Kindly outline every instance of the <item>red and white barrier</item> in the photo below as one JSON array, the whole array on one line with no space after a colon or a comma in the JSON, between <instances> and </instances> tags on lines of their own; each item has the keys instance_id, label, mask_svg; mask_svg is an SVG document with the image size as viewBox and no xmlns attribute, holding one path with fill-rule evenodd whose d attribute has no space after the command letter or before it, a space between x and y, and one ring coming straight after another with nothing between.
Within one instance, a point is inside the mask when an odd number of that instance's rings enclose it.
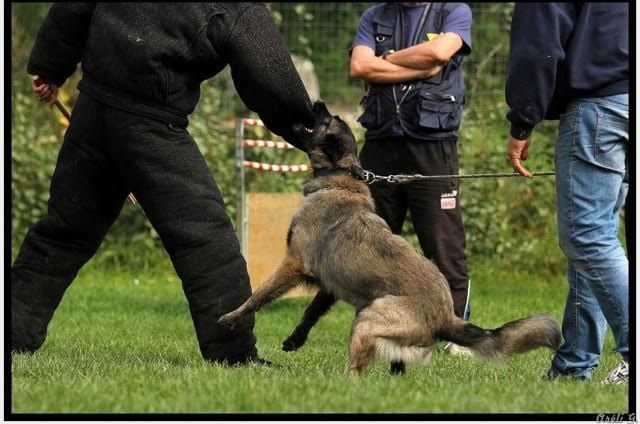
<instances>
[{"instance_id":1,"label":"red and white barrier","mask_svg":"<svg viewBox=\"0 0 640 424\"><path fill-rule=\"evenodd\" d=\"M305 172L311 170L310 165L306 164L297 165L273 164L249 161L244 160L244 153L238 157L238 164L241 159L243 165L242 169L246 168L266 171L279 172ZM237 147L241 145L241 149L248 147L271 148L287 150L294 149L294 146L284 141L263 140L255 139L248 139L236 138ZM264 123L260 119L246 118L241 118L241 122L243 126L251 126L264 127ZM240 134L244 134L241 130Z\"/></svg>"},{"instance_id":2,"label":"red and white barrier","mask_svg":"<svg viewBox=\"0 0 640 424\"><path fill-rule=\"evenodd\" d=\"M248 168L255 169L270 171L279 172L303 172L308 171L311 169L309 165L304 164L300 165L282 165L263 163L258 162L244 161L243 165Z\"/></svg>"},{"instance_id":3,"label":"red and white barrier","mask_svg":"<svg viewBox=\"0 0 640 424\"><path fill-rule=\"evenodd\" d=\"M264 127L264 123L259 119L247 118L242 118L242 121L243 125L250 126L255 126Z\"/></svg>"},{"instance_id":4,"label":"red and white barrier","mask_svg":"<svg viewBox=\"0 0 640 424\"><path fill-rule=\"evenodd\" d=\"M246 139L242 141L244 146L253 147L266 147L280 149L293 149L296 147L286 142L282 141L262 140L258 140Z\"/></svg>"}]
</instances>

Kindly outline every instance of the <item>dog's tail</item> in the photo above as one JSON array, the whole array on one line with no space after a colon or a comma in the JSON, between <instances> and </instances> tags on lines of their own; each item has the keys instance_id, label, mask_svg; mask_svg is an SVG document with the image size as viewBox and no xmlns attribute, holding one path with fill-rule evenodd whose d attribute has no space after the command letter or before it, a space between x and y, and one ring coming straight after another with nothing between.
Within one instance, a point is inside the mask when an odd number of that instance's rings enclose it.
<instances>
[{"instance_id":1,"label":"dog's tail","mask_svg":"<svg viewBox=\"0 0 640 424\"><path fill-rule=\"evenodd\" d=\"M548 314L540 314L533 316L509 322L498 328L491 330L483 329L471 323L455 317L450 327L444 329L439 332L440 338L469 348L475 354L483 358L501 361L505 360L514 354L521 353L540 347L548 347L555 350L561 345L561 331L557 322Z\"/></svg>"}]
</instances>

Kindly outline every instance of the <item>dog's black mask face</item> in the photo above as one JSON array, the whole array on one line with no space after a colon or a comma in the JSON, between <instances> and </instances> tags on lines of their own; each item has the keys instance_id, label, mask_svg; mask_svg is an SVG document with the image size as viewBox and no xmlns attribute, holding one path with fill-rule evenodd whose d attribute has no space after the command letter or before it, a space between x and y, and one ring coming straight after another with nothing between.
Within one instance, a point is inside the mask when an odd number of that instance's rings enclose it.
<instances>
[{"instance_id":1,"label":"dog's black mask face","mask_svg":"<svg viewBox=\"0 0 640 424\"><path fill-rule=\"evenodd\" d=\"M306 144L312 167L314 177L342 171L348 172L360 179L364 179L365 175L357 157L357 144L354 136L348 125L337 116L332 116L323 101L317 101L313 104L314 118L314 127L309 129L298 123L294 127L294 131Z\"/></svg>"}]
</instances>

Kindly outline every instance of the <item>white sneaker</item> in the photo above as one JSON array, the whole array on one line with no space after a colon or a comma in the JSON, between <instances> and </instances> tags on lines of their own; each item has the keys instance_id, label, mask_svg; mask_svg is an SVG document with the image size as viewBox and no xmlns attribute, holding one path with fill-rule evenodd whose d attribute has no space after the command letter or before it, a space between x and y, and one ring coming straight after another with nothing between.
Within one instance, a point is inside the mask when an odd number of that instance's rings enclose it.
<instances>
[{"instance_id":1,"label":"white sneaker","mask_svg":"<svg viewBox=\"0 0 640 424\"><path fill-rule=\"evenodd\" d=\"M452 342L450 342L445 345L444 350L448 353L455 356L468 357L473 357L474 355L472 351L469 348L458 345Z\"/></svg>"},{"instance_id":2,"label":"white sneaker","mask_svg":"<svg viewBox=\"0 0 640 424\"><path fill-rule=\"evenodd\" d=\"M603 381L604 384L619 384L628 383L629 379L629 365L627 361L622 360L620 364L612 371L611 371Z\"/></svg>"}]
</instances>

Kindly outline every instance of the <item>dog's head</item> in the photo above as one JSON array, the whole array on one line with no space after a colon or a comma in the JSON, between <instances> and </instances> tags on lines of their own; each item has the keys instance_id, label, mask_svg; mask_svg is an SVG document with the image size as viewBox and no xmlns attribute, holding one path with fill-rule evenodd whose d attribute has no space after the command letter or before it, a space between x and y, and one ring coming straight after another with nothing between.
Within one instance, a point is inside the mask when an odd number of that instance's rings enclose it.
<instances>
[{"instance_id":1,"label":"dog's head","mask_svg":"<svg viewBox=\"0 0 640 424\"><path fill-rule=\"evenodd\" d=\"M314 128L307 128L300 124L294 125L294 131L299 138L305 142L312 167L314 177L339 173L348 173L360 179L364 179L365 175L357 157L357 144L354 136L348 125L337 116L332 116L323 101L317 101L313 104L314 120Z\"/></svg>"}]
</instances>

